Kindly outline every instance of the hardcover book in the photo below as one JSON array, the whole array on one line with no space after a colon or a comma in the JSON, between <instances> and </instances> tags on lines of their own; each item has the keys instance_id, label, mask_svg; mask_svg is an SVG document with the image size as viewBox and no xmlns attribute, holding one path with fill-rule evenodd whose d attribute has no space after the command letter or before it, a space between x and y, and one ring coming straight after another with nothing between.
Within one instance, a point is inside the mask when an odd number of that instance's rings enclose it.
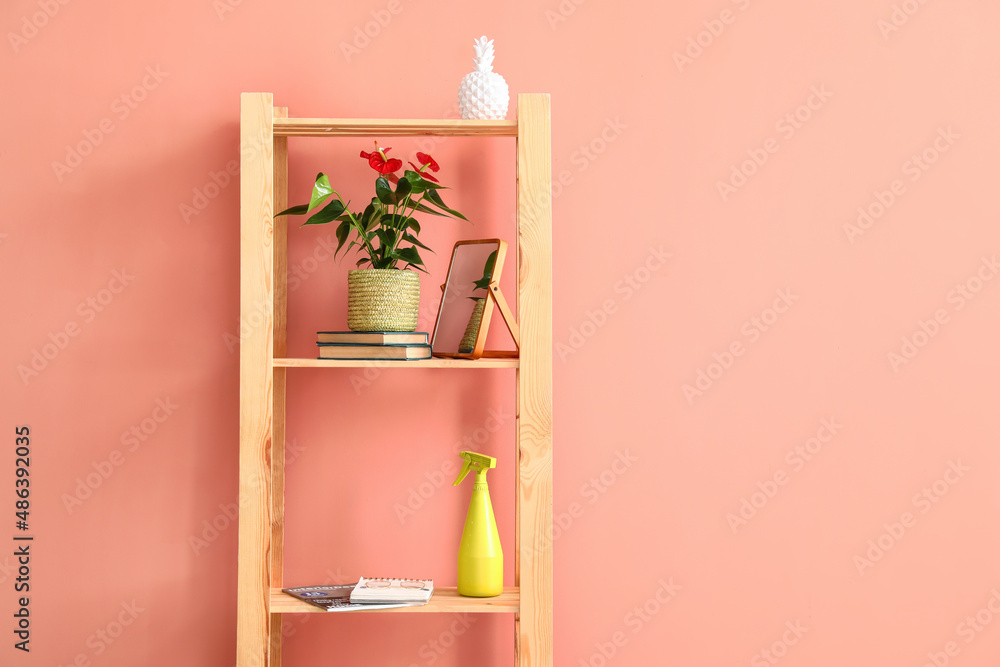
<instances>
[{"instance_id":1,"label":"hardcover book","mask_svg":"<svg viewBox=\"0 0 1000 667\"><path fill-rule=\"evenodd\" d=\"M397 345L428 344L429 337L427 332L364 332L342 331L319 331L317 335L317 342L330 344L369 345Z\"/></svg>"},{"instance_id":2,"label":"hardcover book","mask_svg":"<svg viewBox=\"0 0 1000 667\"><path fill-rule=\"evenodd\" d=\"M319 359L361 360L403 360L430 359L432 355L431 346L427 344L409 345L357 345L318 343L319 349Z\"/></svg>"}]
</instances>

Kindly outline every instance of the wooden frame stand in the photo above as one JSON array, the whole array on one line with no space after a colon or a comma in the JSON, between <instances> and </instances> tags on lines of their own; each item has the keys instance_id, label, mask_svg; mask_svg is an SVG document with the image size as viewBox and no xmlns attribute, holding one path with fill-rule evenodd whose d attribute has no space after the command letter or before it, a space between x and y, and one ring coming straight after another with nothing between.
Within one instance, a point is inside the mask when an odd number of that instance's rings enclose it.
<instances>
[{"instance_id":1,"label":"wooden frame stand","mask_svg":"<svg viewBox=\"0 0 1000 667\"><path fill-rule=\"evenodd\" d=\"M286 109L273 107L271 93L243 93L241 100L241 321L261 324L245 328L240 350L239 534L237 644L237 667L280 667L282 614L324 612L281 592L283 583L285 390L288 368L352 368L377 366L389 372L405 372L405 368L512 369L516 375L515 510L514 585L497 598L463 598L452 588L437 588L429 605L369 611L363 613L514 613L516 667L553 667L552 508L552 413L551 164L549 95L519 94L516 121L497 121L288 118ZM496 283L488 290L518 345L518 356L385 362L288 358L286 352L287 270L286 220L272 215L287 207L288 169L287 137L374 136L508 136L517 140L517 241L516 253L518 322L514 318Z\"/></svg>"}]
</instances>

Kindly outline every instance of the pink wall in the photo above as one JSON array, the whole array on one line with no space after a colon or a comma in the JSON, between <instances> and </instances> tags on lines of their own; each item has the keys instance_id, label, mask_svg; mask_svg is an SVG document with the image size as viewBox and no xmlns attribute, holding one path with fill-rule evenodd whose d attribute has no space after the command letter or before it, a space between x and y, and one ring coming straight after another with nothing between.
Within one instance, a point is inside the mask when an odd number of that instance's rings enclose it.
<instances>
[{"instance_id":1,"label":"pink wall","mask_svg":"<svg viewBox=\"0 0 1000 667\"><path fill-rule=\"evenodd\" d=\"M458 81L471 68L472 40L484 32L497 40L497 67L515 92L552 93L555 197L555 653L558 666L994 665L1000 652L998 374L1000 334L996 181L1000 5L987 0L809 3L695 2L347 2L11 0L1 10L4 98L0 159L6 216L0 224L0 308L6 315L2 426L6 429L0 537L0 665L230 666L235 659L238 376L238 187L225 170L238 156L239 93L268 90L296 116L439 117L452 113ZM454 583L453 560L469 490L448 487L463 437L501 459L492 485L512 582L512 378L510 372L387 371L363 384L349 372L290 372L287 584L395 573ZM286 664L417 665L509 665L512 618L426 616L290 618ZM426 235L439 252L423 282L427 310L455 238L513 236L510 142L454 140L434 148L455 201L476 223L436 222ZM300 281L290 296L290 352L308 356L315 330L343 327L345 265L324 258L329 229L292 229L290 255ZM14 650L14 426L31 427L31 654ZM332 170L359 199L371 187L355 141L292 141L293 200L305 199L316 170ZM367 27L375 36L356 52L343 48ZM416 141L395 141L394 151L412 153Z\"/></svg>"}]
</instances>

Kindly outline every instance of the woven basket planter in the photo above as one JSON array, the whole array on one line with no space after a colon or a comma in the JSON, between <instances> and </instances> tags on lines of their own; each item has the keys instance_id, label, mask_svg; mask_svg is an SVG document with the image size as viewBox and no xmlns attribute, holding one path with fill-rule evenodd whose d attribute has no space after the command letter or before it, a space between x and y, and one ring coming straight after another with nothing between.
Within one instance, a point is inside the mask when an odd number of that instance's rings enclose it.
<instances>
[{"instance_id":1,"label":"woven basket planter","mask_svg":"<svg viewBox=\"0 0 1000 667\"><path fill-rule=\"evenodd\" d=\"M474 350L485 307L486 298L476 298L475 303L470 320L465 331L464 335L459 344L459 353L468 353Z\"/></svg>"},{"instance_id":2,"label":"woven basket planter","mask_svg":"<svg viewBox=\"0 0 1000 667\"><path fill-rule=\"evenodd\" d=\"M420 290L419 278L415 271L392 269L362 269L348 271L348 327L353 331L415 331L418 321Z\"/></svg>"}]
</instances>

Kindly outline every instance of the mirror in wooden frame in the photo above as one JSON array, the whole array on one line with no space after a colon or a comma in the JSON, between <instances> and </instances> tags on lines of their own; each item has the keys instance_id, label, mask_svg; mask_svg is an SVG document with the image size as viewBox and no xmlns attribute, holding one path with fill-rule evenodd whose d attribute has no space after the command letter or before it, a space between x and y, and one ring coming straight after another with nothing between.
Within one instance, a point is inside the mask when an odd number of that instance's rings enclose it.
<instances>
[{"instance_id":1,"label":"mirror in wooden frame","mask_svg":"<svg viewBox=\"0 0 1000 667\"><path fill-rule=\"evenodd\" d=\"M454 248L446 281L442 288L442 298L431 342L434 356L476 359L482 357L516 357L518 352L491 352L484 349L494 306L499 310L517 346L518 340L518 329L499 285L508 243L500 239L458 241Z\"/></svg>"}]
</instances>

